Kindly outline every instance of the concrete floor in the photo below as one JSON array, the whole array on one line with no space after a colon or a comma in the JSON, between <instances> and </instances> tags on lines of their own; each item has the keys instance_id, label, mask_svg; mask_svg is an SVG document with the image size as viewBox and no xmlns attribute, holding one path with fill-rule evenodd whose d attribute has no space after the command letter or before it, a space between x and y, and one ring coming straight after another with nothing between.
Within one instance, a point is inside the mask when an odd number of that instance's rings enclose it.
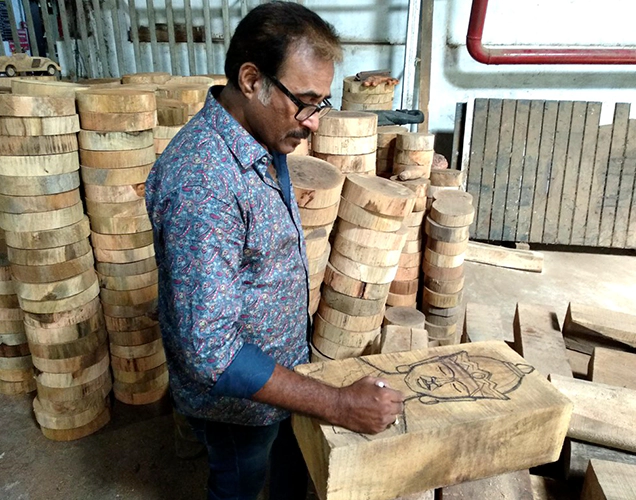
<instances>
[{"instance_id":1,"label":"concrete floor","mask_svg":"<svg viewBox=\"0 0 636 500\"><path fill-rule=\"evenodd\" d=\"M201 500L205 498L206 465L204 459L182 460L176 457L174 450L172 415L166 406L135 407L115 403L112 422L96 434L75 442L57 444L43 437L32 417L30 396L16 397L0 396L0 498L6 500L93 500L114 499L137 500ZM630 255L608 255L545 251L544 273L536 274L468 263L465 300L500 306L503 318L511 325L516 302L521 301L553 305L562 320L569 302L574 301L636 313L636 258Z\"/></svg>"}]
</instances>

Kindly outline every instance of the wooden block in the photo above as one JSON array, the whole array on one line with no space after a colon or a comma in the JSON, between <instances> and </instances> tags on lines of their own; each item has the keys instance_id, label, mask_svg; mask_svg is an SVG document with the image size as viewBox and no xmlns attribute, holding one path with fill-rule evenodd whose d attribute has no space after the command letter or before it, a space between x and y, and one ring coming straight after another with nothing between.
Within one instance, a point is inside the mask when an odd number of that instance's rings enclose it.
<instances>
[{"instance_id":1,"label":"wooden block","mask_svg":"<svg viewBox=\"0 0 636 500\"><path fill-rule=\"evenodd\" d=\"M143 182L124 185L104 185L88 184L84 185L86 199L92 202L113 203L122 203L134 201L140 201L144 200L145 190L144 180Z\"/></svg>"},{"instance_id":2,"label":"wooden block","mask_svg":"<svg viewBox=\"0 0 636 500\"><path fill-rule=\"evenodd\" d=\"M518 303L515 314L514 325L515 350L520 354L542 374L546 376L556 374L567 377L573 376L568 360L564 341L560 331L558 319L556 313L550 306L534 305Z\"/></svg>"},{"instance_id":3,"label":"wooden block","mask_svg":"<svg viewBox=\"0 0 636 500\"><path fill-rule=\"evenodd\" d=\"M84 210L81 202L69 207L45 212L35 213L10 214L5 212L0 212L0 226L6 231L18 232L23 231L27 232L44 231L66 227L77 223L83 220L84 216Z\"/></svg>"},{"instance_id":4,"label":"wooden block","mask_svg":"<svg viewBox=\"0 0 636 500\"><path fill-rule=\"evenodd\" d=\"M299 156L288 158L289 173L299 207L308 208L324 208L337 205L340 199L340 195L345 178L336 167L318 158Z\"/></svg>"},{"instance_id":5,"label":"wooden block","mask_svg":"<svg viewBox=\"0 0 636 500\"><path fill-rule=\"evenodd\" d=\"M384 215L380 215L369 211L361 207L351 203L346 198L341 198L338 214L339 218L360 227L386 233L397 232L403 225L403 217L393 217Z\"/></svg>"},{"instance_id":6,"label":"wooden block","mask_svg":"<svg viewBox=\"0 0 636 500\"><path fill-rule=\"evenodd\" d=\"M462 278L464 275L464 265L462 264L456 267L451 268L447 267L444 268L433 265L426 260L424 260L422 266L425 277L442 281L450 281Z\"/></svg>"},{"instance_id":7,"label":"wooden block","mask_svg":"<svg viewBox=\"0 0 636 500\"><path fill-rule=\"evenodd\" d=\"M89 89L86 85L82 85L64 81L44 81L22 78L16 78L11 80L11 93L14 94L34 96L47 96L70 97L75 98L78 91Z\"/></svg>"},{"instance_id":8,"label":"wooden block","mask_svg":"<svg viewBox=\"0 0 636 500\"><path fill-rule=\"evenodd\" d=\"M474 209L472 205L466 201L458 200L441 199L434 201L431 208L430 219L442 226L451 227L461 227L468 226L473 222L474 216Z\"/></svg>"},{"instance_id":9,"label":"wooden block","mask_svg":"<svg viewBox=\"0 0 636 500\"><path fill-rule=\"evenodd\" d=\"M430 179L431 185L435 186L456 187L460 187L462 184L464 178L463 171L451 169L432 169L430 175Z\"/></svg>"},{"instance_id":10,"label":"wooden block","mask_svg":"<svg viewBox=\"0 0 636 500\"><path fill-rule=\"evenodd\" d=\"M58 360L62 360L72 358L76 358L79 356L89 355L98 349L103 344L107 337L107 333L102 320L94 323L94 329L78 339L62 343L31 343L31 352L37 359ZM97 318L101 318L100 314Z\"/></svg>"},{"instance_id":11,"label":"wooden block","mask_svg":"<svg viewBox=\"0 0 636 500\"><path fill-rule=\"evenodd\" d=\"M405 243L402 251L405 253L412 253L421 252L423 247L424 246L421 238L418 239L406 241ZM410 236L410 232L409 230L409 234Z\"/></svg>"},{"instance_id":12,"label":"wooden block","mask_svg":"<svg viewBox=\"0 0 636 500\"><path fill-rule=\"evenodd\" d=\"M396 138L396 148L405 151L426 151L433 150L435 137L433 134L417 133L407 133L401 134Z\"/></svg>"},{"instance_id":13,"label":"wooden block","mask_svg":"<svg viewBox=\"0 0 636 500\"><path fill-rule=\"evenodd\" d=\"M104 318L110 336L115 332L129 333L130 332L140 332L158 326L158 321L148 315L141 315L130 317L112 317L105 314ZM118 343L123 345L123 341Z\"/></svg>"},{"instance_id":14,"label":"wooden block","mask_svg":"<svg viewBox=\"0 0 636 500\"><path fill-rule=\"evenodd\" d=\"M107 276L128 276L146 273L157 269L156 258L152 257L144 260L125 264L111 263L106 263L96 262L96 269L99 274Z\"/></svg>"},{"instance_id":15,"label":"wooden block","mask_svg":"<svg viewBox=\"0 0 636 500\"><path fill-rule=\"evenodd\" d=\"M324 254L327 248L328 243L328 239L326 236L321 238L317 236L308 239L305 237L305 246L306 254L308 259L314 259Z\"/></svg>"},{"instance_id":16,"label":"wooden block","mask_svg":"<svg viewBox=\"0 0 636 500\"><path fill-rule=\"evenodd\" d=\"M437 267L444 268L455 268L463 264L464 260L464 254L462 253L455 255L449 255L438 253L434 251L428 246L425 251L425 260L430 264Z\"/></svg>"},{"instance_id":17,"label":"wooden block","mask_svg":"<svg viewBox=\"0 0 636 500\"><path fill-rule=\"evenodd\" d=\"M389 180L376 177L372 177L356 174L348 174L343 187L342 196L348 202L375 214L386 216L404 218L412 212L414 203L416 198L411 190Z\"/></svg>"},{"instance_id":18,"label":"wooden block","mask_svg":"<svg viewBox=\"0 0 636 500\"><path fill-rule=\"evenodd\" d=\"M330 307L346 314L354 316L370 316L379 314L383 310L386 299L382 298L374 300L352 297L338 292L327 285L322 288L322 300Z\"/></svg>"},{"instance_id":19,"label":"wooden block","mask_svg":"<svg viewBox=\"0 0 636 500\"><path fill-rule=\"evenodd\" d=\"M126 113L151 112L156 109L155 93L128 88L101 88L99 89L91 89L83 91L77 94L77 104L80 115L85 112L106 113Z\"/></svg>"},{"instance_id":20,"label":"wooden block","mask_svg":"<svg viewBox=\"0 0 636 500\"><path fill-rule=\"evenodd\" d=\"M101 169L124 169L151 164L155 161L155 149L154 144L150 146L140 149L134 149L114 151L107 150L95 151L80 149L80 161L82 166Z\"/></svg>"},{"instance_id":21,"label":"wooden block","mask_svg":"<svg viewBox=\"0 0 636 500\"><path fill-rule=\"evenodd\" d=\"M17 249L12 247L8 247L8 255L9 259L13 264L33 266L38 265L47 265L61 263L71 259L74 259L86 254L92 250L88 238L84 238L78 242L58 247L43 249L27 250L29 249Z\"/></svg>"},{"instance_id":22,"label":"wooden block","mask_svg":"<svg viewBox=\"0 0 636 500\"><path fill-rule=\"evenodd\" d=\"M156 353L146 357L136 358L122 358L112 355L111 356L111 364L114 370L116 369L121 371L134 372L141 372L153 369L165 363L166 362L165 353L162 349Z\"/></svg>"},{"instance_id":23,"label":"wooden block","mask_svg":"<svg viewBox=\"0 0 636 500\"><path fill-rule=\"evenodd\" d=\"M419 268L421 264L422 258L422 252L410 253L406 253L402 252L398 262L399 267L406 268L416 267Z\"/></svg>"},{"instance_id":24,"label":"wooden block","mask_svg":"<svg viewBox=\"0 0 636 500\"><path fill-rule=\"evenodd\" d=\"M514 342L514 335L512 325L504 326L501 316L500 307L470 302L466 304L466 310L464 324L464 333L463 342L477 342L491 340L505 341L511 344Z\"/></svg>"},{"instance_id":25,"label":"wooden block","mask_svg":"<svg viewBox=\"0 0 636 500\"><path fill-rule=\"evenodd\" d=\"M143 215L119 217L103 217L91 216L90 220L93 231L104 234L110 234L114 235L119 234L137 233L151 230L152 228L148 214Z\"/></svg>"},{"instance_id":26,"label":"wooden block","mask_svg":"<svg viewBox=\"0 0 636 500\"><path fill-rule=\"evenodd\" d=\"M434 292L445 294L456 294L463 290L464 286L464 276L454 280L440 280L428 277L425 278L424 283L425 287ZM504 340L502 339L491 339L494 340Z\"/></svg>"},{"instance_id":27,"label":"wooden block","mask_svg":"<svg viewBox=\"0 0 636 500\"><path fill-rule=\"evenodd\" d=\"M56 300L35 301L24 299L18 296L21 308L26 312L41 314L46 314L59 312L70 311L88 303L99 295L99 284L96 276L94 276L94 280L91 285L83 291L72 296Z\"/></svg>"},{"instance_id":28,"label":"wooden block","mask_svg":"<svg viewBox=\"0 0 636 500\"><path fill-rule=\"evenodd\" d=\"M38 196L14 196L0 195L0 204L5 212L17 214L23 213L42 212L64 208L67 208L81 202L79 189L74 189L66 192L48 195Z\"/></svg>"},{"instance_id":29,"label":"wooden block","mask_svg":"<svg viewBox=\"0 0 636 500\"><path fill-rule=\"evenodd\" d=\"M385 104L392 103L393 99L393 93L377 94L354 93L348 92L343 92L343 99L350 103L359 104L375 105L376 104Z\"/></svg>"},{"instance_id":30,"label":"wooden block","mask_svg":"<svg viewBox=\"0 0 636 500\"><path fill-rule=\"evenodd\" d=\"M87 112L80 113L80 120L81 128L86 130L112 132L116 131L121 132L130 132L146 130L152 130L156 125L156 111L133 113L111 113Z\"/></svg>"},{"instance_id":31,"label":"wooden block","mask_svg":"<svg viewBox=\"0 0 636 500\"><path fill-rule=\"evenodd\" d=\"M564 469L566 479L583 479L591 459L597 459L629 464L636 465L636 454L633 454L579 441L573 440L568 438L565 442L563 451L564 459Z\"/></svg>"},{"instance_id":32,"label":"wooden block","mask_svg":"<svg viewBox=\"0 0 636 500\"><path fill-rule=\"evenodd\" d=\"M507 500L534 500L530 474L526 468L525 470L513 472L484 479L473 481L464 482L456 485L444 488L441 491L440 500L494 499L499 498Z\"/></svg>"},{"instance_id":33,"label":"wooden block","mask_svg":"<svg viewBox=\"0 0 636 500\"><path fill-rule=\"evenodd\" d=\"M103 186L127 186L144 183L149 173L152 168L153 164L139 166L130 168L117 169L81 167L81 173L82 179L85 184L89 184Z\"/></svg>"},{"instance_id":34,"label":"wooden block","mask_svg":"<svg viewBox=\"0 0 636 500\"><path fill-rule=\"evenodd\" d=\"M316 134L325 136L346 137L367 137L377 133L377 114L352 111L345 111L331 110L328 114L322 117L319 123L319 127Z\"/></svg>"},{"instance_id":35,"label":"wooden block","mask_svg":"<svg viewBox=\"0 0 636 500\"><path fill-rule=\"evenodd\" d=\"M621 387L636 390L636 354L599 347L595 347L589 366L589 372L590 378L593 382Z\"/></svg>"},{"instance_id":36,"label":"wooden block","mask_svg":"<svg viewBox=\"0 0 636 500\"><path fill-rule=\"evenodd\" d=\"M512 249L481 243L470 241L466 254L466 261L492 265L499 267L535 272L542 272L543 266L543 255L538 252Z\"/></svg>"},{"instance_id":37,"label":"wooden block","mask_svg":"<svg viewBox=\"0 0 636 500\"><path fill-rule=\"evenodd\" d=\"M0 155L33 156L72 153L78 151L77 136L74 132L69 134L38 136L20 137L10 136L4 137L0 145Z\"/></svg>"},{"instance_id":38,"label":"wooden block","mask_svg":"<svg viewBox=\"0 0 636 500\"><path fill-rule=\"evenodd\" d=\"M413 191L418 199L425 198L427 197L427 194L430 183L429 179L421 178L417 179L413 179L398 182L402 185ZM420 211L414 209L414 211Z\"/></svg>"},{"instance_id":39,"label":"wooden block","mask_svg":"<svg viewBox=\"0 0 636 500\"><path fill-rule=\"evenodd\" d=\"M405 409L397 424L377 435L361 435L300 415L293 415L293 427L319 496L325 500L346 499L385 500L455 483L509 472L556 460L559 455L571 413L571 404L517 355L502 343L485 342L473 344L434 348L429 350L377 355L325 363L298 366L295 371L333 386L345 386L366 375L382 376L391 387L405 394ZM453 455L453 461L443 461L438 457ZM433 384L424 383L428 379L437 381ZM448 375L440 379L440 371ZM486 453L489 460L481 460ZM484 375L490 383L484 384Z\"/></svg>"},{"instance_id":40,"label":"wooden block","mask_svg":"<svg viewBox=\"0 0 636 500\"><path fill-rule=\"evenodd\" d=\"M396 148L394 159L394 163L408 165L418 165L426 167L426 171L430 174L430 169L433 159L434 151L411 151L398 149Z\"/></svg>"},{"instance_id":41,"label":"wooden block","mask_svg":"<svg viewBox=\"0 0 636 500\"><path fill-rule=\"evenodd\" d=\"M425 233L432 238L438 240L451 243L456 243L465 241L469 236L469 227L464 227L452 228L440 225L434 221L428 216L425 221Z\"/></svg>"},{"instance_id":42,"label":"wooden block","mask_svg":"<svg viewBox=\"0 0 636 500\"><path fill-rule=\"evenodd\" d=\"M451 256L456 256L465 253L468 247L469 240L467 238L466 240L454 243L450 243L432 238L427 238L427 248L429 248L433 251L439 254Z\"/></svg>"},{"instance_id":43,"label":"wooden block","mask_svg":"<svg viewBox=\"0 0 636 500\"><path fill-rule=\"evenodd\" d=\"M110 410L107 405L102 412L93 420L87 424L83 426L70 429L50 429L42 426L41 429L45 437L54 441L68 441L80 439L96 432L107 424L110 420Z\"/></svg>"},{"instance_id":44,"label":"wooden block","mask_svg":"<svg viewBox=\"0 0 636 500\"><path fill-rule=\"evenodd\" d=\"M64 373L75 372L91 366L97 363L104 357L104 353L108 353L108 347L106 342L103 343L88 353L68 358L52 359L40 357L32 355L33 365L39 370L43 372L58 373ZM49 394L43 397L52 398ZM72 399L77 399L80 397L76 397ZM38 389L39 394L42 392Z\"/></svg>"},{"instance_id":45,"label":"wooden block","mask_svg":"<svg viewBox=\"0 0 636 500\"><path fill-rule=\"evenodd\" d=\"M324 253L320 256L314 259L308 260L308 272L310 276L323 272L326 267L331 251L331 246L327 243Z\"/></svg>"},{"instance_id":46,"label":"wooden block","mask_svg":"<svg viewBox=\"0 0 636 500\"><path fill-rule=\"evenodd\" d=\"M371 353L372 348L380 334L380 328L377 327L368 331L353 331L333 325L324 319L320 314L316 314L314 321L313 335L318 336L335 344L347 347L357 348L364 352ZM323 353L330 357L328 353Z\"/></svg>"},{"instance_id":47,"label":"wooden block","mask_svg":"<svg viewBox=\"0 0 636 500\"><path fill-rule=\"evenodd\" d=\"M353 76L348 76L343 79L343 90L349 93L381 94L389 93L393 91L393 86L388 83L382 83L376 86L365 86L363 81L357 80L357 78L354 74Z\"/></svg>"},{"instance_id":48,"label":"wooden block","mask_svg":"<svg viewBox=\"0 0 636 500\"><path fill-rule=\"evenodd\" d=\"M40 345L63 345L74 342L85 337L93 332L104 328L104 321L99 300L94 301L85 306L74 311L76 324L64 324L60 326L51 326L47 323L45 327L39 326L29 317L29 323L25 325L25 329L27 337L33 346Z\"/></svg>"},{"instance_id":49,"label":"wooden block","mask_svg":"<svg viewBox=\"0 0 636 500\"><path fill-rule=\"evenodd\" d=\"M636 465L613 462L596 459L591 459L587 470L581 496L581 500L622 500L636 497Z\"/></svg>"},{"instance_id":50,"label":"wooden block","mask_svg":"<svg viewBox=\"0 0 636 500\"><path fill-rule=\"evenodd\" d=\"M376 103L370 103L370 104L350 102L343 98L342 103L341 110L354 110L358 111L377 110L389 110L393 109L392 102Z\"/></svg>"},{"instance_id":51,"label":"wooden block","mask_svg":"<svg viewBox=\"0 0 636 500\"><path fill-rule=\"evenodd\" d=\"M381 284L388 284L395 278L397 270L397 266L386 266L384 267L367 265L350 259L342 255L337 250L332 250L329 260L332 266L343 274L352 278L366 283Z\"/></svg>"},{"instance_id":52,"label":"wooden block","mask_svg":"<svg viewBox=\"0 0 636 500\"><path fill-rule=\"evenodd\" d=\"M86 202L87 212L90 217L118 217L139 216L148 214L145 205L145 200L141 199L133 201L112 203L97 202L87 199Z\"/></svg>"},{"instance_id":53,"label":"wooden block","mask_svg":"<svg viewBox=\"0 0 636 500\"><path fill-rule=\"evenodd\" d=\"M423 224L425 212L423 210L418 212L412 212L405 217L404 224L408 227L419 227Z\"/></svg>"},{"instance_id":54,"label":"wooden block","mask_svg":"<svg viewBox=\"0 0 636 500\"><path fill-rule=\"evenodd\" d=\"M417 292L410 294L397 294L389 292L386 299L386 305L393 307L406 307L417 308Z\"/></svg>"},{"instance_id":55,"label":"wooden block","mask_svg":"<svg viewBox=\"0 0 636 500\"><path fill-rule=\"evenodd\" d=\"M377 128L378 142L378 148L395 147L395 144L398 134L408 133L407 129L401 126L380 126Z\"/></svg>"},{"instance_id":56,"label":"wooden block","mask_svg":"<svg viewBox=\"0 0 636 500\"><path fill-rule=\"evenodd\" d=\"M149 83L164 84L173 77L170 73L162 72L142 72L138 73L128 74L122 76L122 84L141 83Z\"/></svg>"},{"instance_id":57,"label":"wooden block","mask_svg":"<svg viewBox=\"0 0 636 500\"><path fill-rule=\"evenodd\" d=\"M591 354L595 345L625 349L636 348L636 316L612 310L591 306L569 303L563 328L563 333L567 340L569 348Z\"/></svg>"},{"instance_id":58,"label":"wooden block","mask_svg":"<svg viewBox=\"0 0 636 500\"><path fill-rule=\"evenodd\" d=\"M566 349L566 351L569 363L575 378L579 378L589 380L589 367L591 356L580 352L569 349Z\"/></svg>"},{"instance_id":59,"label":"wooden block","mask_svg":"<svg viewBox=\"0 0 636 500\"><path fill-rule=\"evenodd\" d=\"M70 172L55 175L45 176L10 176L0 175L0 191L3 195L18 196L33 196L50 195L69 191L78 188L80 183L79 175L79 171L75 170Z\"/></svg>"},{"instance_id":60,"label":"wooden block","mask_svg":"<svg viewBox=\"0 0 636 500\"><path fill-rule=\"evenodd\" d=\"M388 267L397 265L399 264L402 253L399 249L389 250L384 250L365 246L349 240L344 237L338 232L333 244L333 249L349 259L371 266Z\"/></svg>"},{"instance_id":61,"label":"wooden block","mask_svg":"<svg viewBox=\"0 0 636 500\"><path fill-rule=\"evenodd\" d=\"M390 307L392 308L387 308L383 322L383 326L393 325L411 328L424 329L425 325L425 318L424 314L417 310L409 307Z\"/></svg>"},{"instance_id":62,"label":"wooden block","mask_svg":"<svg viewBox=\"0 0 636 500\"><path fill-rule=\"evenodd\" d=\"M33 301L45 301L65 299L78 294L86 290L95 282L97 278L93 269L89 269L82 273L67 279L59 281L47 283L25 283L15 280L18 297L21 299Z\"/></svg>"},{"instance_id":63,"label":"wooden block","mask_svg":"<svg viewBox=\"0 0 636 500\"><path fill-rule=\"evenodd\" d=\"M90 232L89 220L85 215L79 222L65 227L49 230L28 232L28 231L10 232L6 233L7 245L13 248L26 249L48 249L67 246L76 243L85 239L89 236Z\"/></svg>"},{"instance_id":64,"label":"wooden block","mask_svg":"<svg viewBox=\"0 0 636 500\"><path fill-rule=\"evenodd\" d=\"M377 156L375 152L357 155L331 154L324 154L316 151L312 151L312 155L317 158L327 162L336 168L342 173L346 174L351 173L369 173L375 171L376 161Z\"/></svg>"},{"instance_id":65,"label":"wooden block","mask_svg":"<svg viewBox=\"0 0 636 500\"><path fill-rule=\"evenodd\" d=\"M134 132L105 132L81 130L78 137L80 148L86 151L119 151L134 150L146 148L153 146L153 134L151 130L146 130Z\"/></svg>"},{"instance_id":66,"label":"wooden block","mask_svg":"<svg viewBox=\"0 0 636 500\"><path fill-rule=\"evenodd\" d=\"M369 154L375 152L377 144L377 135L371 135L362 137L328 136L315 133L312 136L312 150L319 153L335 155L360 155Z\"/></svg>"},{"instance_id":67,"label":"wooden block","mask_svg":"<svg viewBox=\"0 0 636 500\"><path fill-rule=\"evenodd\" d=\"M435 292L425 287L423 289L423 299L426 303L435 307L442 308L450 308L455 307L461 304L462 296L461 292L452 294L447 294Z\"/></svg>"},{"instance_id":68,"label":"wooden block","mask_svg":"<svg viewBox=\"0 0 636 500\"><path fill-rule=\"evenodd\" d=\"M0 156L0 175L11 177L34 176L34 177L56 175L77 171L79 168L79 162L77 152L70 152L68 153L55 154L40 156L26 156L8 155Z\"/></svg>"},{"instance_id":69,"label":"wooden block","mask_svg":"<svg viewBox=\"0 0 636 500\"><path fill-rule=\"evenodd\" d=\"M354 297L367 299L371 300L380 299L387 296L390 285L390 283L380 284L367 283L347 276L328 263L326 269L324 279L324 283L340 293Z\"/></svg>"},{"instance_id":70,"label":"wooden block","mask_svg":"<svg viewBox=\"0 0 636 500\"><path fill-rule=\"evenodd\" d=\"M339 203L337 201L335 205L323 208L309 208L299 207L299 213L302 225L305 226L323 226L332 224L335 220L338 214Z\"/></svg>"},{"instance_id":71,"label":"wooden block","mask_svg":"<svg viewBox=\"0 0 636 500\"><path fill-rule=\"evenodd\" d=\"M367 332L379 328L384 317L384 308L377 314L369 316L352 316L341 312L328 306L322 299L318 311L318 312L323 319L335 327L348 330L354 332Z\"/></svg>"},{"instance_id":72,"label":"wooden block","mask_svg":"<svg viewBox=\"0 0 636 500\"><path fill-rule=\"evenodd\" d=\"M420 278L419 277L420 271L418 267L412 267L408 268L398 267L395 275L394 280L401 281L408 281Z\"/></svg>"},{"instance_id":73,"label":"wooden block","mask_svg":"<svg viewBox=\"0 0 636 500\"><path fill-rule=\"evenodd\" d=\"M631 452L636 452L636 421L633 417L636 407L636 391L628 389L555 375L551 375L550 380L556 388L573 402L574 410L567 436L575 439Z\"/></svg>"},{"instance_id":74,"label":"wooden block","mask_svg":"<svg viewBox=\"0 0 636 500\"><path fill-rule=\"evenodd\" d=\"M156 101L157 107L157 123L161 126L182 126L189 120L188 111L188 104L175 99L161 98L157 97Z\"/></svg>"},{"instance_id":75,"label":"wooden block","mask_svg":"<svg viewBox=\"0 0 636 500\"><path fill-rule=\"evenodd\" d=\"M402 251L406 241L408 230L405 226L401 226L396 232L381 232L364 228L341 219L338 223L337 230L337 235L350 241L358 243L366 247L375 248L381 250L398 250Z\"/></svg>"},{"instance_id":76,"label":"wooden block","mask_svg":"<svg viewBox=\"0 0 636 500\"><path fill-rule=\"evenodd\" d=\"M424 329L407 327L396 325L384 325L382 329L381 345L380 350L381 354L400 352L418 350L424 350L428 348L428 332Z\"/></svg>"},{"instance_id":77,"label":"wooden block","mask_svg":"<svg viewBox=\"0 0 636 500\"><path fill-rule=\"evenodd\" d=\"M17 117L47 117L68 116L76 114L74 97L44 96L34 96L7 94L0 94L0 116Z\"/></svg>"},{"instance_id":78,"label":"wooden block","mask_svg":"<svg viewBox=\"0 0 636 500\"><path fill-rule=\"evenodd\" d=\"M17 381L13 382L0 379L0 394L9 395L27 394L36 391L36 385L34 380Z\"/></svg>"},{"instance_id":79,"label":"wooden block","mask_svg":"<svg viewBox=\"0 0 636 500\"><path fill-rule=\"evenodd\" d=\"M433 186L436 187L435 192L431 196L434 200L443 199L449 198L455 200L460 200L460 199L472 204L473 202L473 196L469 193L455 189L443 189L438 186Z\"/></svg>"}]
</instances>

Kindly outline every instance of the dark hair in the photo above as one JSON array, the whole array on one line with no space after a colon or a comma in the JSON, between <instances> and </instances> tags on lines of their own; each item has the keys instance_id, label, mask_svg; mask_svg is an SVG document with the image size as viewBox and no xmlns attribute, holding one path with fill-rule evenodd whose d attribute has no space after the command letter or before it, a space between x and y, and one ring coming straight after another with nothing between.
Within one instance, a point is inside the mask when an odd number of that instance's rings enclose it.
<instances>
[{"instance_id":1,"label":"dark hair","mask_svg":"<svg viewBox=\"0 0 636 500\"><path fill-rule=\"evenodd\" d=\"M238 25L230 43L225 62L225 73L229 83L238 88L238 76L240 67L247 62L251 62L267 75L278 76L278 72L290 50L295 44L306 41L316 55L327 60L339 61L342 56L340 41L333 26L325 21L314 12L296 3L277 1L260 5L249 12Z\"/></svg>"}]
</instances>

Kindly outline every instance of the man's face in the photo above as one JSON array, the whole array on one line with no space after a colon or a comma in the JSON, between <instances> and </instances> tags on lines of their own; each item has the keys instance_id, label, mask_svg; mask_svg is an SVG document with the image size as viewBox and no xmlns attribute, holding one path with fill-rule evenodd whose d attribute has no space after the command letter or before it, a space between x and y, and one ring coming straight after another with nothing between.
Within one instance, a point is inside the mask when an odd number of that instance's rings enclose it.
<instances>
[{"instance_id":1,"label":"man's face","mask_svg":"<svg viewBox=\"0 0 636 500\"><path fill-rule=\"evenodd\" d=\"M319 119L316 114L303 121L298 121L294 118L299 108L279 89L271 83L268 102L257 102L256 118L258 127L253 128L258 135L257 139L271 150L286 154L290 153L299 145L301 140L306 138L318 128ZM291 50L278 75L279 81L298 99L307 104L321 104L324 99L330 97L330 87L333 79L334 69L333 62L317 58L310 49L302 46Z\"/></svg>"}]
</instances>

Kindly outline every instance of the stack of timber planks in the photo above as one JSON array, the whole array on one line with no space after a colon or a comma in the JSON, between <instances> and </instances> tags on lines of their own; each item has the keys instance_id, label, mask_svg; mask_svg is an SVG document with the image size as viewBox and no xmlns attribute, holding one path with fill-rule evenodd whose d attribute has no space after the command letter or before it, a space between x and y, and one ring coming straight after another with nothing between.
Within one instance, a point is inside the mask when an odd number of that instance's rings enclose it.
<instances>
[{"instance_id":1,"label":"stack of timber planks","mask_svg":"<svg viewBox=\"0 0 636 500\"><path fill-rule=\"evenodd\" d=\"M370 113L347 111L337 111L333 110L320 119L319 128L312 136L312 155L330 163L346 174L351 173L359 173L375 176L376 164L377 130L377 115Z\"/></svg>"},{"instance_id":2,"label":"stack of timber planks","mask_svg":"<svg viewBox=\"0 0 636 500\"><path fill-rule=\"evenodd\" d=\"M377 130L376 170L376 175L386 178L390 178L393 174L393 167L397 138L397 136L409 132L406 128L399 126L379 126Z\"/></svg>"},{"instance_id":3,"label":"stack of timber planks","mask_svg":"<svg viewBox=\"0 0 636 500\"><path fill-rule=\"evenodd\" d=\"M155 159L153 137L156 115L155 95L151 92L125 88L119 89L92 89L77 96L82 130L80 134L80 148L81 170L86 196L86 204L92 231L91 236L101 288L101 297L110 342L111 360L115 382L113 388L116 399L128 404L148 404L159 400L166 394L168 387L168 372L156 312L158 292L158 279L151 226L144 200L144 184Z\"/></svg>"},{"instance_id":4,"label":"stack of timber planks","mask_svg":"<svg viewBox=\"0 0 636 500\"><path fill-rule=\"evenodd\" d=\"M320 159L307 156L289 156L288 165L291 180L299 210L301 222L303 228L306 254L309 268L309 315L315 314L319 304L321 295L320 290L323 280L331 248L329 239L338 211L340 196L345 178L334 166Z\"/></svg>"},{"instance_id":5,"label":"stack of timber planks","mask_svg":"<svg viewBox=\"0 0 636 500\"><path fill-rule=\"evenodd\" d=\"M94 262L89 240L89 227L80 197L77 134L78 121L73 97L1 95L0 113L5 121L20 123L15 129L21 135L4 137L0 143L0 173L3 177L3 210L0 214L0 225L6 232L8 255L20 307L24 312L24 325L36 372L37 394L33 404L36 418L45 436L54 440L72 440L91 434L107 423L110 418L108 395L111 389L106 333L99 298L99 283L93 267Z\"/></svg>"},{"instance_id":6,"label":"stack of timber planks","mask_svg":"<svg viewBox=\"0 0 636 500\"><path fill-rule=\"evenodd\" d=\"M350 173L345 180L338 215L338 223L325 277L319 309L314 320L313 349L316 359L338 359L372 353L379 349L380 327L384 318L385 306L390 286L396 274L407 231L402 222L411 213L416 196L408 189L389 180Z\"/></svg>"},{"instance_id":7,"label":"stack of timber planks","mask_svg":"<svg viewBox=\"0 0 636 500\"><path fill-rule=\"evenodd\" d=\"M376 86L365 86L362 81L358 81L355 76L346 76L343 81L343 85L342 110L362 111L371 110L389 110L393 109L394 85L383 83Z\"/></svg>"}]
</instances>

